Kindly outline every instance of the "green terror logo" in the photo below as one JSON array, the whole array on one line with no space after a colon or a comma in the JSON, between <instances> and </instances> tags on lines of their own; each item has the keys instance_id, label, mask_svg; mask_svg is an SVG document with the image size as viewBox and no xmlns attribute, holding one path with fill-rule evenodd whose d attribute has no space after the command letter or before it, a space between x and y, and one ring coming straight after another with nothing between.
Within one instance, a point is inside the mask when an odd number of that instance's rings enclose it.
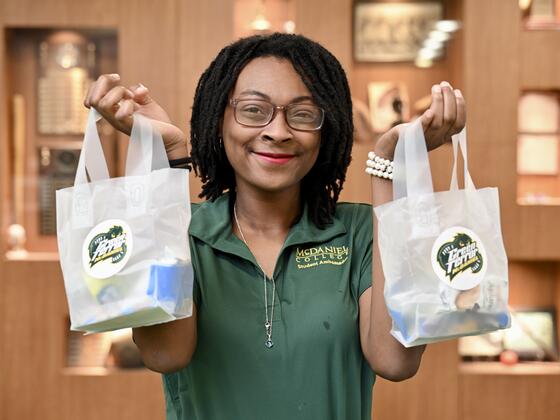
<instances>
[{"instance_id":1,"label":"green terror logo","mask_svg":"<svg viewBox=\"0 0 560 420\"><path fill-rule=\"evenodd\" d=\"M471 289L480 283L484 277L487 268L486 253L481 240L474 232L469 229L462 227L453 227L444 231L437 239L432 248L432 265L439 278L454 289L463 290Z\"/></svg>"},{"instance_id":2,"label":"green terror logo","mask_svg":"<svg viewBox=\"0 0 560 420\"><path fill-rule=\"evenodd\" d=\"M87 274L95 278L102 279L110 277L118 273L126 264L132 252L132 237L130 228L127 223L121 220L114 219L104 221L91 230L85 240L82 249L83 267Z\"/></svg>"}]
</instances>

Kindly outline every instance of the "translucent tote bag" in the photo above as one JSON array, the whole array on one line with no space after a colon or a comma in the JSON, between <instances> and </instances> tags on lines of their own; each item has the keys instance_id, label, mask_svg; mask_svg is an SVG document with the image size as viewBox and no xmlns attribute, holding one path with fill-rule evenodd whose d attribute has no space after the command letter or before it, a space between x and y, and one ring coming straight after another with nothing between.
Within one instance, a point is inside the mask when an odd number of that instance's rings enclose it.
<instances>
[{"instance_id":1,"label":"translucent tote bag","mask_svg":"<svg viewBox=\"0 0 560 420\"><path fill-rule=\"evenodd\" d=\"M389 312L393 320L391 334L406 347L435 342L463 336L480 334L509 327L511 318L507 308L508 296L508 266L500 226L499 200L497 188L476 189L468 171L466 129L452 138L454 161L450 190L434 193L426 145L420 119L401 129L395 153L395 166L393 182L394 200L374 209L378 222L378 239L385 280L384 296ZM465 188L458 189L457 172L458 148L463 155Z\"/></svg>"},{"instance_id":2,"label":"translucent tote bag","mask_svg":"<svg viewBox=\"0 0 560 420\"><path fill-rule=\"evenodd\" d=\"M127 158L125 177L110 179L96 126L99 115L93 108L89 116L74 186L56 191L58 247L70 314L72 330L95 332L150 325L190 316L192 309L192 291L193 277L187 232L190 219L190 203L187 174L184 169L170 169L161 137L145 117L135 114Z\"/></svg>"}]
</instances>

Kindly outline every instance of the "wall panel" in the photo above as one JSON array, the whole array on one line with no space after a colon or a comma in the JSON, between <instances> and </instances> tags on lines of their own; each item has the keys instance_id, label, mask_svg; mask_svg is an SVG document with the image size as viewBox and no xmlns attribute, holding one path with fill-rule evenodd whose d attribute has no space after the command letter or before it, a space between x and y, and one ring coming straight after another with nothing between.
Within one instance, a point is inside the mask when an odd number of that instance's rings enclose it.
<instances>
[{"instance_id":1,"label":"wall panel","mask_svg":"<svg viewBox=\"0 0 560 420\"><path fill-rule=\"evenodd\" d=\"M409 380L401 382L390 382L379 378L374 387L372 420L451 420L458 419L458 406L460 402L460 396L458 392L458 371L457 344L456 340L429 345L424 355L420 369L416 376Z\"/></svg>"},{"instance_id":2,"label":"wall panel","mask_svg":"<svg viewBox=\"0 0 560 420\"><path fill-rule=\"evenodd\" d=\"M0 14L3 18L4 24L8 26L38 27L69 26L111 27L117 25L119 16L118 11L119 4L129 1L93 0L89 1L81 0L74 1L62 0L24 0L17 1L11 0L3 0L0 4ZM143 0L144 4L149 4L150 0Z\"/></svg>"},{"instance_id":3,"label":"wall panel","mask_svg":"<svg viewBox=\"0 0 560 420\"><path fill-rule=\"evenodd\" d=\"M199 78L221 49L233 41L233 6L234 0L210 0L206 1L179 1L177 15L177 33L178 43L176 52L177 58L177 88L175 92L175 107L177 111L172 117L176 124L188 134L190 130L191 111L194 95ZM190 193L192 201L200 201L198 195L201 189L200 179L195 177L193 172L190 176Z\"/></svg>"},{"instance_id":4,"label":"wall panel","mask_svg":"<svg viewBox=\"0 0 560 420\"><path fill-rule=\"evenodd\" d=\"M533 30L522 30L520 36L520 53L521 77L520 81L522 89L551 89L560 90L560 54L551 52L555 51L558 52L560 45L560 31L554 30L539 31Z\"/></svg>"}]
</instances>

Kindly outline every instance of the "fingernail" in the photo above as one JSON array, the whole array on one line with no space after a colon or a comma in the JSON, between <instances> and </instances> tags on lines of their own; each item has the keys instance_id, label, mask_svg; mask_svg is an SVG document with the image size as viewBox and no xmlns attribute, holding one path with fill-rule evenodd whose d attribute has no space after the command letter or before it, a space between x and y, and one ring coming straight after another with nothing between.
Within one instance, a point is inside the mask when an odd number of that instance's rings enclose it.
<instances>
[{"instance_id":1,"label":"fingernail","mask_svg":"<svg viewBox=\"0 0 560 420\"><path fill-rule=\"evenodd\" d=\"M115 73L116 74L111 74L109 75L112 79L116 80L120 80L120 75Z\"/></svg>"},{"instance_id":2,"label":"fingernail","mask_svg":"<svg viewBox=\"0 0 560 420\"><path fill-rule=\"evenodd\" d=\"M461 91L459 89L455 89L454 92L455 96L459 98L462 98L463 97Z\"/></svg>"},{"instance_id":3,"label":"fingernail","mask_svg":"<svg viewBox=\"0 0 560 420\"><path fill-rule=\"evenodd\" d=\"M147 91L148 89L143 84L139 83L137 88L136 91L138 92Z\"/></svg>"},{"instance_id":4,"label":"fingernail","mask_svg":"<svg viewBox=\"0 0 560 420\"><path fill-rule=\"evenodd\" d=\"M441 86L438 84L432 86L432 93L441 93Z\"/></svg>"},{"instance_id":5,"label":"fingernail","mask_svg":"<svg viewBox=\"0 0 560 420\"><path fill-rule=\"evenodd\" d=\"M451 88L451 84L450 86L449 82L445 81L443 81L439 84L442 86L448 87Z\"/></svg>"}]
</instances>

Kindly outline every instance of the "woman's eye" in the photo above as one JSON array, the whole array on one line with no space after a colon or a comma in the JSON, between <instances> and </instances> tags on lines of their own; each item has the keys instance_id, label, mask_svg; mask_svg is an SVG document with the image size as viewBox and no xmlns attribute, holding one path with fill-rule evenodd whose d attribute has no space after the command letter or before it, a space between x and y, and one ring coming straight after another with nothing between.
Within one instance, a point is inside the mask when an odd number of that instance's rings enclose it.
<instances>
[{"instance_id":1,"label":"woman's eye","mask_svg":"<svg viewBox=\"0 0 560 420\"><path fill-rule=\"evenodd\" d=\"M264 112L262 108L257 106L251 105L247 105L249 106L245 106L242 111L245 113L250 114L264 114Z\"/></svg>"},{"instance_id":2,"label":"woman's eye","mask_svg":"<svg viewBox=\"0 0 560 420\"><path fill-rule=\"evenodd\" d=\"M298 111L292 114L292 118L295 118L303 120L313 120L315 117L313 113L309 111Z\"/></svg>"}]
</instances>

